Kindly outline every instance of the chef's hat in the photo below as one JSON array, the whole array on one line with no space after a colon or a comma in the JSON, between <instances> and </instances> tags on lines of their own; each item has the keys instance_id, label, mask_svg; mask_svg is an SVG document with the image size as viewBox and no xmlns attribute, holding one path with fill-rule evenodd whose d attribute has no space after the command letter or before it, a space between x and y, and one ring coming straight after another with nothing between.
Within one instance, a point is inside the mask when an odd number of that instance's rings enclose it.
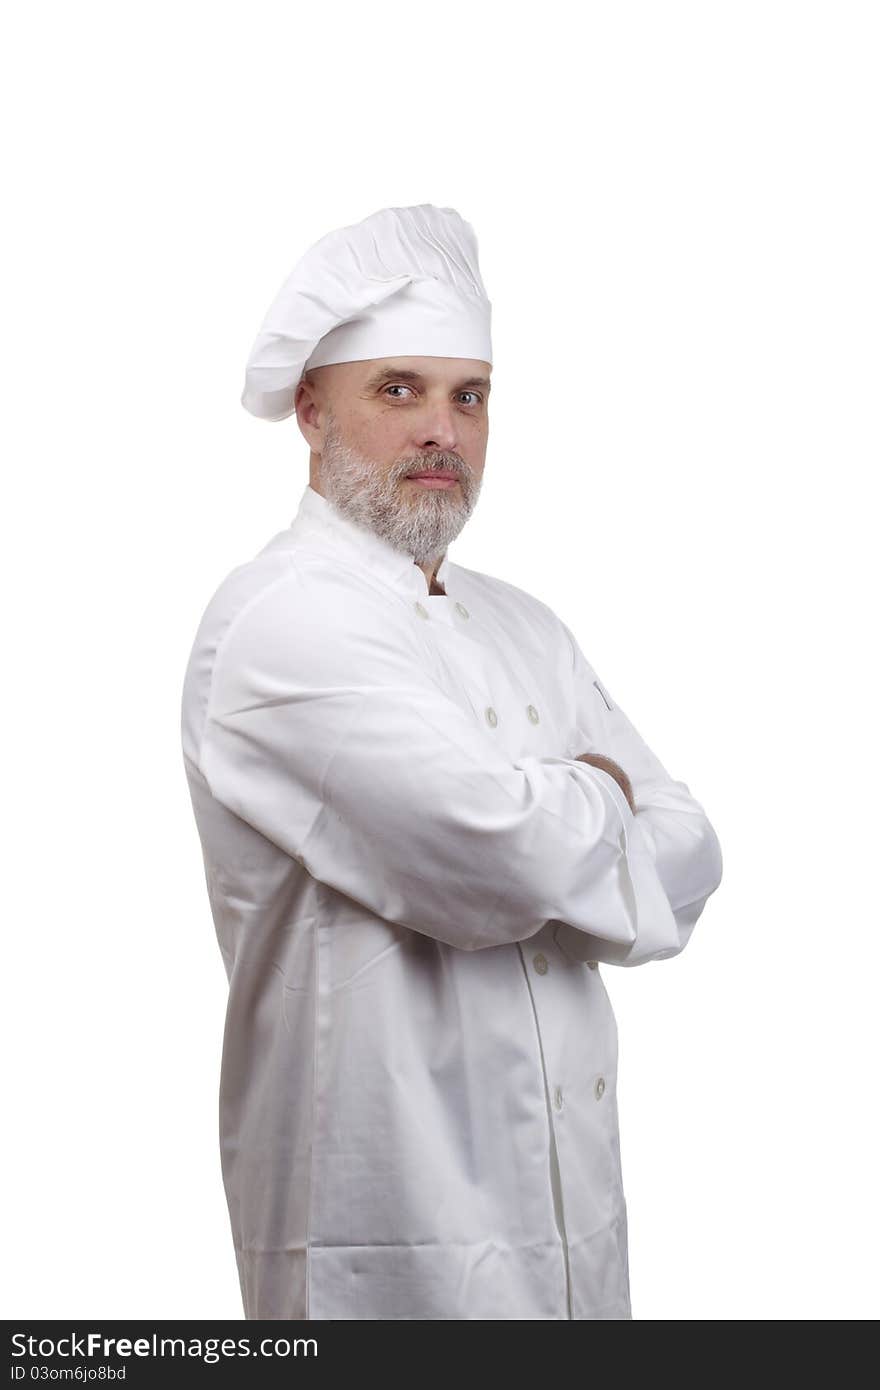
<instances>
[{"instance_id":1,"label":"chef's hat","mask_svg":"<svg viewBox=\"0 0 880 1390\"><path fill-rule=\"evenodd\" d=\"M281 288L266 315L247 361L242 403L253 415L276 422L294 413L295 390L305 370L326 364L405 355L457 357L492 362L490 329L491 309L479 270L477 244L473 228L453 209L426 205L383 208L358 223L328 233L307 250Z\"/></svg>"}]
</instances>

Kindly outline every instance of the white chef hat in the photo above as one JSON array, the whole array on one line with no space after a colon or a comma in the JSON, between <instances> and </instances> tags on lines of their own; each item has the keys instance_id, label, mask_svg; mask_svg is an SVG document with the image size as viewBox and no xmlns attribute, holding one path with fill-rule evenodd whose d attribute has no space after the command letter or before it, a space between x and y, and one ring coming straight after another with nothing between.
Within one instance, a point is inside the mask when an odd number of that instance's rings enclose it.
<instances>
[{"instance_id":1,"label":"white chef hat","mask_svg":"<svg viewBox=\"0 0 880 1390\"><path fill-rule=\"evenodd\" d=\"M305 370L326 364L405 355L457 357L491 362L491 307L479 272L477 243L473 228L454 209L425 204L381 209L360 222L328 233L306 251L271 304L252 348L246 368L242 405L254 415L274 422L293 414L296 388Z\"/></svg>"}]
</instances>

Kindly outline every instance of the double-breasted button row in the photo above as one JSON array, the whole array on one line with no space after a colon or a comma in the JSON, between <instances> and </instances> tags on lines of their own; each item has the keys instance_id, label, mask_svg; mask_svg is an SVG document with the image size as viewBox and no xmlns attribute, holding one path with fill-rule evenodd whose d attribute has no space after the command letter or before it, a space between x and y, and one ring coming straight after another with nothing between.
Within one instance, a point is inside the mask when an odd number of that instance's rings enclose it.
<instances>
[{"instance_id":1,"label":"double-breasted button row","mask_svg":"<svg viewBox=\"0 0 880 1390\"><path fill-rule=\"evenodd\" d=\"M429 617L428 609L417 599L414 603L415 610L420 617L425 618ZM462 603L456 601L455 608L460 616L466 619L470 616L468 611Z\"/></svg>"},{"instance_id":2,"label":"double-breasted button row","mask_svg":"<svg viewBox=\"0 0 880 1390\"><path fill-rule=\"evenodd\" d=\"M485 712L486 718L491 727L497 727L498 719L497 713L492 706L487 706ZM527 705L527 712L528 716L532 723L537 723L539 718L538 713L533 705Z\"/></svg>"},{"instance_id":3,"label":"double-breasted button row","mask_svg":"<svg viewBox=\"0 0 880 1390\"><path fill-rule=\"evenodd\" d=\"M498 719L496 710L491 706L486 706L485 711L485 716L490 727L497 727ZM526 713L529 720L534 724L538 724L540 719L539 713L535 705L530 703L526 707ZM416 612L422 619L428 619L430 615L427 609L420 601L416 599L414 606ZM469 618L469 612L462 603L456 602L455 607L457 612L464 618Z\"/></svg>"}]
</instances>

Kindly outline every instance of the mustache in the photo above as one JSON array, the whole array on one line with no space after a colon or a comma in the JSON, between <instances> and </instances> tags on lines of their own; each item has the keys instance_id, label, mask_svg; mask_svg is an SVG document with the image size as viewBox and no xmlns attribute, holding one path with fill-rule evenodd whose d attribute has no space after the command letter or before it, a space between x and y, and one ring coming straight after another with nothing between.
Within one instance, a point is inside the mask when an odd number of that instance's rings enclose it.
<instances>
[{"instance_id":1,"label":"mustache","mask_svg":"<svg viewBox=\"0 0 880 1390\"><path fill-rule=\"evenodd\" d=\"M435 471L451 471L461 476L468 476L468 467L458 455L445 453L437 453L429 455L402 461L399 466L400 472L402 476L415 471L427 473Z\"/></svg>"}]
</instances>

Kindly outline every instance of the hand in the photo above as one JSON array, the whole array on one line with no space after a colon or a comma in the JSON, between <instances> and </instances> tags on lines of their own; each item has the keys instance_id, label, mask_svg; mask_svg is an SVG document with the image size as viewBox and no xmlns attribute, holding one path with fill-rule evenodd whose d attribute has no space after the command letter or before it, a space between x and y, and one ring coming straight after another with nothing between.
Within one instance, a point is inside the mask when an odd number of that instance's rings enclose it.
<instances>
[{"instance_id":1,"label":"hand","mask_svg":"<svg viewBox=\"0 0 880 1390\"><path fill-rule=\"evenodd\" d=\"M633 813L636 814L636 809L631 782L624 770L610 758L600 754L586 753L577 756L576 760L582 761L597 767L613 776L621 788Z\"/></svg>"}]
</instances>

